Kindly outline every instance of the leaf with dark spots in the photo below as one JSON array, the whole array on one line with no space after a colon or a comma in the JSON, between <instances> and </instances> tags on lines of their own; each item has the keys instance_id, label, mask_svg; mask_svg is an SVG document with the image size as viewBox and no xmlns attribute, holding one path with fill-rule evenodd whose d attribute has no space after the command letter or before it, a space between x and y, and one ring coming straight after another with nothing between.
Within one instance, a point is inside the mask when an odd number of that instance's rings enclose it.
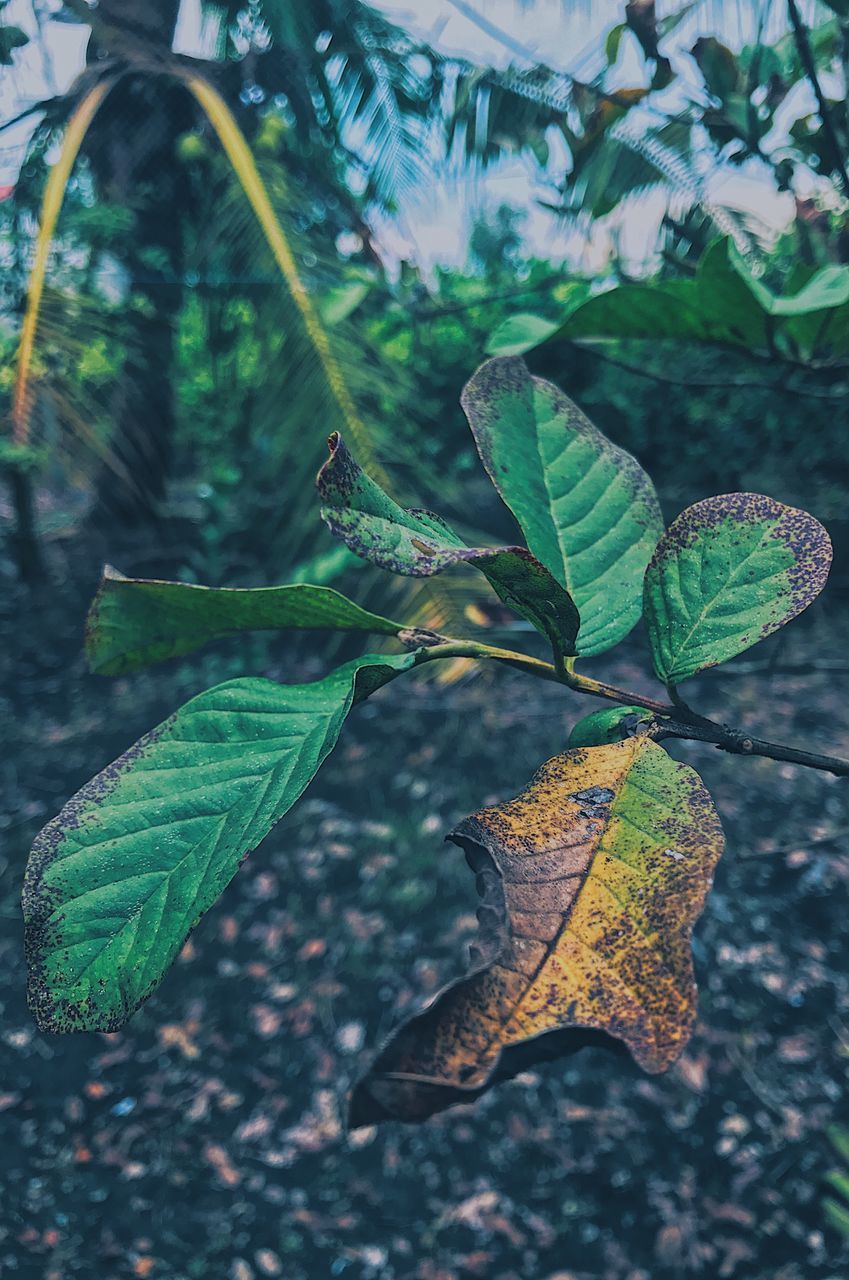
<instances>
[{"instance_id":1,"label":"leaf with dark spots","mask_svg":"<svg viewBox=\"0 0 849 1280\"><path fill-rule=\"evenodd\" d=\"M695 1018L696 997L691 954L691 929L703 907L723 845L722 830L712 802L697 774L644 735L609 745L569 751L547 762L517 799L472 815L448 837L463 848L483 894L481 932L472 972L443 991L428 1008L396 1031L352 1094L351 1124L362 1125L386 1119L418 1121L454 1103L467 1102L527 1064L592 1043L618 1041L649 1072L665 1071L684 1050Z\"/></svg>"},{"instance_id":2,"label":"leaf with dark spots","mask_svg":"<svg viewBox=\"0 0 849 1280\"><path fill-rule=\"evenodd\" d=\"M401 655L369 655L346 664L318 682L286 686L264 679L234 679L192 699L88 783L40 833L32 848L25 876L23 896L30 1007L42 1030L115 1030L156 988L201 916L213 905L247 855L300 796L336 742L351 706L416 663L415 652Z\"/></svg>"},{"instance_id":3,"label":"leaf with dark spots","mask_svg":"<svg viewBox=\"0 0 849 1280\"><path fill-rule=\"evenodd\" d=\"M787 623L809 606L825 585L833 555L827 531L812 515L759 494L737 493L709 498L688 508L677 517L659 544L645 575L644 609L655 670L666 683L675 684L739 654Z\"/></svg>"},{"instance_id":4,"label":"leaf with dark spots","mask_svg":"<svg viewBox=\"0 0 849 1280\"><path fill-rule=\"evenodd\" d=\"M521 358L497 358L484 363L466 386L461 400L482 460L496 489L517 519L531 551L575 601L581 619L575 652L585 656L608 650L626 636L641 616L641 579L664 526L652 482L634 458L607 439L563 392L552 384L531 376Z\"/></svg>"},{"instance_id":5,"label":"leaf with dark spots","mask_svg":"<svg viewBox=\"0 0 849 1280\"><path fill-rule=\"evenodd\" d=\"M127 578L107 565L97 594L89 612L86 629L86 653L91 671L105 675L119 675L192 651L217 638L243 631L278 629L346 629L396 636L404 625L368 612L332 588L305 584L249 589L211 588L186 583Z\"/></svg>"},{"instance_id":6,"label":"leaf with dark spots","mask_svg":"<svg viewBox=\"0 0 849 1280\"><path fill-rule=\"evenodd\" d=\"M336 432L329 439L330 457L319 473L317 485L322 502L322 515L334 535L342 539L353 552L392 572L407 576L429 576L462 563L479 568L504 603L529 620L550 642L557 655L573 656L580 619L575 605L568 592L525 547L469 548L440 517L424 510L401 508L359 467Z\"/></svg>"}]
</instances>

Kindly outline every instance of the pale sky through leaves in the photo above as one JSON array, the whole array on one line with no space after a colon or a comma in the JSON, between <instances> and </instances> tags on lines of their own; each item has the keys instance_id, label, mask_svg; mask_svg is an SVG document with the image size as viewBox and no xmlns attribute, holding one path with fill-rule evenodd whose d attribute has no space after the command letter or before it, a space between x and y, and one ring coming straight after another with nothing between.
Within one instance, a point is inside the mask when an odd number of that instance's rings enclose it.
<instances>
[{"instance_id":1,"label":"pale sky through leaves","mask_svg":"<svg viewBox=\"0 0 849 1280\"><path fill-rule=\"evenodd\" d=\"M482 211L506 203L524 212L523 232L529 252L555 260L566 260L581 271L601 272L615 243L629 268L636 272L649 266L656 229L666 203L662 194L650 192L629 199L611 215L590 226L566 224L537 204L538 197L557 200L555 190L530 157L502 161L483 172L441 173L406 196L397 218L380 220L379 235L385 250L394 258L413 257L426 266L463 263L471 224ZM585 80L604 70L603 34L624 16L621 0L566 4L561 0L416 0L374 0L374 6L395 22L415 32L443 52L498 66L530 66L538 59ZM84 63L85 29L66 23L46 23L47 38L20 51L0 82L0 116L6 120L30 102L66 88ZM739 169L724 165L706 176L712 199L753 213L774 234L793 217L792 197L776 195L757 163ZM736 47L755 37L760 5L733 0L727 4L703 3L676 31L669 43L674 65L686 75L690 61L686 51L700 34L717 34ZM0 140L0 186L13 184L30 123L8 130ZM201 52L200 0L184 0L177 46L185 52ZM609 88L638 84L641 70L635 44L626 37ZM4 18L36 35L31 0L10 0ZM770 5L765 39L774 38L783 30L783 6ZM555 178L568 169L568 153L554 142L550 177ZM674 12L680 4L658 3L658 13ZM814 19L814 4L805 5L807 20Z\"/></svg>"}]
</instances>

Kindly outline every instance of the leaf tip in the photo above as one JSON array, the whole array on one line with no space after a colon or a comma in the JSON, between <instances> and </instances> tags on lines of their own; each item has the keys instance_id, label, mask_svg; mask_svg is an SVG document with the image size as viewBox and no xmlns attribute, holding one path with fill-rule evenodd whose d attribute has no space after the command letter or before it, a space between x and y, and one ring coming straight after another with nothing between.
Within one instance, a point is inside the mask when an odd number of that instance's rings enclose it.
<instances>
[{"instance_id":1,"label":"leaf tip","mask_svg":"<svg viewBox=\"0 0 849 1280\"><path fill-rule=\"evenodd\" d=\"M472 415L480 412L486 408L489 398L501 392L521 392L530 385L530 374L524 360L519 356L495 355L482 363L466 383L461 394L461 405L473 426Z\"/></svg>"}]
</instances>

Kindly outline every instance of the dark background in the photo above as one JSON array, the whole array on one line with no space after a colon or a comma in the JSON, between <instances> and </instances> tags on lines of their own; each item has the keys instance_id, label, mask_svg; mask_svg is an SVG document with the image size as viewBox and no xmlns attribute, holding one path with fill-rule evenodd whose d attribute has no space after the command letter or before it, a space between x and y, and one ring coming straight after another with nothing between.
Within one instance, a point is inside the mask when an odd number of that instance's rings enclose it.
<instances>
[{"instance_id":1,"label":"dark background","mask_svg":"<svg viewBox=\"0 0 849 1280\"><path fill-rule=\"evenodd\" d=\"M357 646L320 636L250 636L126 679L88 675L81 650L85 615L106 560L127 574L239 586L299 579L330 582L372 608L432 622L433 600L338 555L318 516L311 481L338 415L292 304L209 128L182 92L165 93L144 59L168 56L175 5L161 0L149 31L127 30L127 6L112 0L93 17L68 4L65 19L93 23L87 81L42 111L11 202L2 203L4 411L8 416L39 201L61 131L84 89L117 62L133 69L92 128L67 195L42 314L26 453L0 453L0 726L0 1276L247 1280L690 1280L842 1280L849 1272L849 1244L823 1206L841 1162L828 1127L847 1125L849 812L845 780L762 759L739 760L689 743L671 749L700 769L722 815L728 846L693 941L700 994L698 1029L679 1064L658 1078L595 1049L536 1069L421 1126L344 1131L345 1096L392 1028L464 969L476 927L474 878L443 834L474 809L512 797L592 706L576 694L498 670L444 684L421 674L390 686L357 710L308 794L248 860L154 996L119 1034L40 1035L25 1007L20 887L30 841L83 782L192 695L242 672L295 681L315 678ZM558 317L575 274L529 253L519 212L482 209L463 265L432 272L381 259L368 222L409 192L413 123L441 109L445 70L434 56L417 89L407 75L420 46L357 4L265 4L271 49L229 14L219 61L207 68L244 129L316 302L359 298L343 318L325 319L335 354L399 500L429 507L496 541L512 528L476 462L458 398L498 323L520 309ZM651 341L598 347L563 341L530 353L531 368L560 383L616 442L635 452L655 479L667 519L706 495L748 488L806 508L830 528L836 555L828 590L793 626L692 686L691 700L708 715L782 742L849 756L846 362ZM795 194L796 217L777 241L755 241L766 280L780 291L801 263L811 270L847 261L839 156L820 122L801 132L790 161L738 102L775 107L804 74L789 26L758 62L725 29L726 7L712 5L699 32L676 28L706 80L697 119L721 163L762 165L763 182ZM619 164L589 89L572 107L574 167L555 194L588 225L642 190L643 177ZM515 94L492 72L492 128L470 166L510 150L537 156L557 112ZM674 190L647 269L659 281L688 277L717 230L698 203L682 214ZM326 32L372 106L358 189L344 145L356 109L316 107ZM656 694L641 627L624 646L587 666L594 675ZM849 38L839 5L806 7L817 66L836 75ZM444 606L468 633L481 584L465 576L439 582ZM387 141L374 48L412 136ZM666 73L647 26L634 28L653 90ZM627 283L632 268L613 248L601 284ZM802 169L832 183L831 199L803 196ZM846 121L835 105L833 124L848 155ZM734 43L728 58L695 39ZM341 234L361 237L355 252L339 249Z\"/></svg>"}]
</instances>

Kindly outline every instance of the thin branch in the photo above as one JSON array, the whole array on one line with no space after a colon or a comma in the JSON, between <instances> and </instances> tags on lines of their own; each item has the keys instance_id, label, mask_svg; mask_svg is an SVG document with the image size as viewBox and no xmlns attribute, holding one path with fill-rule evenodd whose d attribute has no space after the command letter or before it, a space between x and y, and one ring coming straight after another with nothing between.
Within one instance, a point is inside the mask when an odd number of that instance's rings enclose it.
<instances>
[{"instance_id":1,"label":"thin branch","mask_svg":"<svg viewBox=\"0 0 849 1280\"><path fill-rule=\"evenodd\" d=\"M719 749L736 755L757 756L796 764L849 778L849 760L834 756L810 752L754 737L742 730L719 724L695 712L681 700L674 689L669 690L675 703L665 703L576 673L567 667L561 672L552 664L515 651L502 649L471 640L455 640L422 633L411 632L401 638L412 644L426 642L417 651L417 664L440 659L466 657L481 660L494 660L540 678L563 685L576 691L623 705L634 705L654 711L660 718L652 733L658 740L667 737L710 743ZM437 639L437 644L427 644L428 639Z\"/></svg>"},{"instance_id":2,"label":"thin branch","mask_svg":"<svg viewBox=\"0 0 849 1280\"><path fill-rule=\"evenodd\" d=\"M539 281L455 303L437 304L428 308L415 311L412 317L415 322L428 319L437 319L443 316L467 311L519 297L529 296L544 291L563 279L563 271L552 273Z\"/></svg>"},{"instance_id":3,"label":"thin branch","mask_svg":"<svg viewBox=\"0 0 849 1280\"><path fill-rule=\"evenodd\" d=\"M829 107L819 80L814 56L807 30L802 20L796 0L788 0L788 11L800 60L817 99L819 114L832 151L835 165L840 177L844 193L849 197L849 175Z\"/></svg>"},{"instance_id":4,"label":"thin branch","mask_svg":"<svg viewBox=\"0 0 849 1280\"><path fill-rule=\"evenodd\" d=\"M750 347L745 348L729 340L711 339L709 345L718 350L726 351L737 357L744 356L748 359L774 367L777 363L808 372L813 371L828 371L849 369L849 359L814 359L804 360L796 358L785 352L772 353L768 351ZM565 337L561 340L574 344L584 351L596 352L604 358L610 359L601 349L602 345L611 341L635 341L645 343L651 341L656 345L676 344L676 351L682 342L676 337L667 336L651 339L647 337L622 339L598 338L571 338ZM561 341L556 333L549 341ZM685 385L696 385L688 379Z\"/></svg>"},{"instance_id":5,"label":"thin branch","mask_svg":"<svg viewBox=\"0 0 849 1280\"><path fill-rule=\"evenodd\" d=\"M0 122L0 132L12 127L36 113L45 111L54 104L55 99L44 99L34 103L6 121Z\"/></svg>"},{"instance_id":6,"label":"thin branch","mask_svg":"<svg viewBox=\"0 0 849 1280\"><path fill-rule=\"evenodd\" d=\"M658 726L655 736L659 739L669 737L711 743L719 749L736 755L759 756L779 761L792 763L844 777L849 777L849 760L833 756L810 752L752 737L742 731L718 724L686 723L664 719Z\"/></svg>"},{"instance_id":7,"label":"thin branch","mask_svg":"<svg viewBox=\"0 0 849 1280\"><path fill-rule=\"evenodd\" d=\"M440 637L439 643L419 649L417 655L417 662L421 663L433 660L461 658L485 659L494 660L540 678L558 683L564 683L554 665L515 651L501 649L474 641L453 640ZM412 632L407 636L402 632L398 637L405 643L416 643L418 633Z\"/></svg>"},{"instance_id":8,"label":"thin branch","mask_svg":"<svg viewBox=\"0 0 849 1280\"><path fill-rule=\"evenodd\" d=\"M806 398L829 399L844 399L849 389L845 384L829 388L806 388L783 384L779 381L767 382L756 379L697 379L685 376L680 378L655 372L644 367L634 365L610 355L598 348L575 342L574 346L583 351L589 351L605 362L628 373L662 384L692 388L731 389L752 389L780 392Z\"/></svg>"}]
</instances>

